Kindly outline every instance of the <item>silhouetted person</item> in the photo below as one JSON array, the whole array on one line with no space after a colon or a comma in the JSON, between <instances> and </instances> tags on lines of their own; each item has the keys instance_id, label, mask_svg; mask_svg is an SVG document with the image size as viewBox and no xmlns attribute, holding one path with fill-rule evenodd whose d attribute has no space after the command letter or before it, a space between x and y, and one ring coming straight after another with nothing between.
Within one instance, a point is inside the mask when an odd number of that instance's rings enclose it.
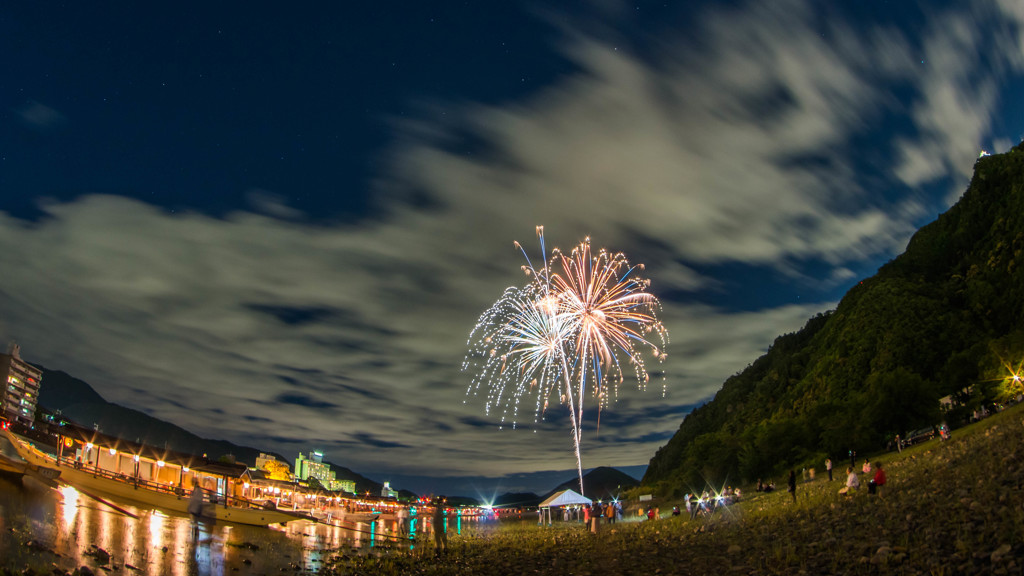
<instances>
[{"instance_id":1,"label":"silhouetted person","mask_svg":"<svg viewBox=\"0 0 1024 576\"><path fill-rule=\"evenodd\" d=\"M190 497L187 509L192 518L193 523L197 523L202 514L204 501L204 496L203 489L201 488L197 479L193 478L192 483L193 488Z\"/></svg>"},{"instance_id":2,"label":"silhouetted person","mask_svg":"<svg viewBox=\"0 0 1024 576\"><path fill-rule=\"evenodd\" d=\"M435 500L435 510L432 519L432 526L434 534L435 546L435 555L439 555L447 552L447 542L445 510L445 502L443 496Z\"/></svg>"},{"instance_id":3,"label":"silhouetted person","mask_svg":"<svg viewBox=\"0 0 1024 576\"><path fill-rule=\"evenodd\" d=\"M795 470L791 470L788 480L788 490L792 497L794 504L796 501L796 479Z\"/></svg>"}]
</instances>

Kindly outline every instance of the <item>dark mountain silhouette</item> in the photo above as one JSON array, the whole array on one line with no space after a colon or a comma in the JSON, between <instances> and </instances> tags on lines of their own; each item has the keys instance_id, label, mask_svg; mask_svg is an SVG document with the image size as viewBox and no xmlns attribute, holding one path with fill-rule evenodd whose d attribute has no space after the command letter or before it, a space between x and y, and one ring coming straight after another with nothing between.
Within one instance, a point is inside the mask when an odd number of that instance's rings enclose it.
<instances>
[{"instance_id":1,"label":"dark mountain silhouette","mask_svg":"<svg viewBox=\"0 0 1024 576\"><path fill-rule=\"evenodd\" d=\"M953 207L913 235L904 253L880 268L877 274L858 283L842 299L834 311L811 318L801 331L778 337L767 353L726 381L714 399L686 416L675 436L653 457L642 482L660 494L677 497L691 487L772 477L794 466L821 467L826 456L841 462L851 449L862 455L885 447L896 435L945 421L952 427L964 422L976 407L1007 399L1023 391L1007 370L1024 361L1024 143L1005 154L978 159L969 189ZM948 397L947 410L940 411L940 398Z\"/></svg>"},{"instance_id":2,"label":"dark mountain silhouette","mask_svg":"<svg viewBox=\"0 0 1024 576\"><path fill-rule=\"evenodd\" d=\"M640 485L638 480L617 469L609 467L598 467L584 475L584 485L586 497L596 500L606 500L621 497L627 489ZM557 492L567 489L579 492L579 477L573 477L558 485L541 496L531 492L523 493L506 493L498 496L493 503L495 507L531 507L536 506Z\"/></svg>"},{"instance_id":3,"label":"dark mountain silhouette","mask_svg":"<svg viewBox=\"0 0 1024 576\"><path fill-rule=\"evenodd\" d=\"M37 366L43 372L39 396L39 404L49 411L55 413L59 411L62 417L86 427L98 426L103 433L136 442L162 447L184 453L200 455L205 454L213 460L230 454L236 461L253 466L259 453L267 451L235 444L227 441L202 438L178 426L133 409L108 402L87 383L64 372ZM382 485L343 466L328 462L338 479L354 480L358 493L370 493L376 496L381 493ZM289 460L278 454L272 454L278 459L293 465Z\"/></svg>"},{"instance_id":4,"label":"dark mountain silhouette","mask_svg":"<svg viewBox=\"0 0 1024 576\"><path fill-rule=\"evenodd\" d=\"M625 490L640 485L638 480L614 468L608 467L598 467L585 474L583 480L585 496L594 500L607 500L621 497ZM571 489L579 493L580 489L578 476L560 484L543 496L542 500L547 498L556 492L566 489Z\"/></svg>"},{"instance_id":5,"label":"dark mountain silhouette","mask_svg":"<svg viewBox=\"0 0 1024 576\"><path fill-rule=\"evenodd\" d=\"M492 504L496 507L528 507L535 506L542 501L541 497L534 493L530 492L524 493L505 493L498 496Z\"/></svg>"}]
</instances>

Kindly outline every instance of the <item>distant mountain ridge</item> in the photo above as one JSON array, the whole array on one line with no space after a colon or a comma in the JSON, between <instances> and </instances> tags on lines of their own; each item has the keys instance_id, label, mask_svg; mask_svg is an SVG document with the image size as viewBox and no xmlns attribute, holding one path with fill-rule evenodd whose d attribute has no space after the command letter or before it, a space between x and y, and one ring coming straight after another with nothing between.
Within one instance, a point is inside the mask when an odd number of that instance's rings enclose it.
<instances>
[{"instance_id":1,"label":"distant mountain ridge","mask_svg":"<svg viewBox=\"0 0 1024 576\"><path fill-rule=\"evenodd\" d=\"M850 289L833 311L811 318L802 330L778 337L767 353L726 381L714 399L686 416L676 434L653 457L642 482L662 495L678 495L707 483L770 478L794 467L822 467L826 457L844 458L850 450L865 454L885 447L897 434L946 421L953 426L966 420L974 409L1024 392L1007 370L1024 362L1024 143L1006 153L978 159L969 188L953 207L913 235L905 252ZM951 411L941 413L938 399L948 396L953 402Z\"/></svg>"},{"instance_id":2,"label":"distant mountain ridge","mask_svg":"<svg viewBox=\"0 0 1024 576\"><path fill-rule=\"evenodd\" d=\"M597 467L583 476L584 496L596 500L618 499L628 489L640 485L640 481L625 473L611 467ZM560 484L543 496L544 499L561 490L570 489L580 492L579 478L573 478Z\"/></svg>"},{"instance_id":3,"label":"distant mountain ridge","mask_svg":"<svg viewBox=\"0 0 1024 576\"><path fill-rule=\"evenodd\" d=\"M253 466L260 453L270 453L280 460L292 464L289 460L278 454L250 447L238 445L228 441L202 438L176 425L151 416L140 411L108 402L87 383L58 370L50 370L42 366L36 365L43 372L39 396L39 404L51 412L60 411L64 417L86 427L97 425L106 434L138 442L196 455L206 454L212 459L231 454L237 461ZM328 462L339 479L354 480L359 493L380 494L383 485L342 466Z\"/></svg>"},{"instance_id":4,"label":"distant mountain ridge","mask_svg":"<svg viewBox=\"0 0 1024 576\"><path fill-rule=\"evenodd\" d=\"M619 470L611 467L597 467L583 476L585 496L594 500L604 500L620 498L627 489L640 485L638 480ZM576 492L580 491L579 478L574 476L541 495L530 492L524 493L507 493L499 495L493 503L496 507L528 507L537 505L559 491L570 489Z\"/></svg>"}]
</instances>

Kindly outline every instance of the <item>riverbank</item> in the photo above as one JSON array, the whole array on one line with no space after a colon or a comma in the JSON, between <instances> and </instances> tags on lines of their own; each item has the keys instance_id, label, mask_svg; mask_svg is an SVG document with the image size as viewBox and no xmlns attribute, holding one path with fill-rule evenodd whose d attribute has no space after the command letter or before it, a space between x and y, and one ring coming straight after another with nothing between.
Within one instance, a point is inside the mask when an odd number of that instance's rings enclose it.
<instances>
[{"instance_id":1,"label":"riverbank","mask_svg":"<svg viewBox=\"0 0 1024 576\"><path fill-rule=\"evenodd\" d=\"M324 564L323 559L338 550L370 547L365 534L302 521L272 528L223 523L202 522L196 526L188 516L133 506L126 502L118 502L119 511L70 489L52 490L31 480L0 478L0 575L116 574L142 576L188 576L210 574L230 574L247 575L315 572Z\"/></svg>"},{"instance_id":2,"label":"riverbank","mask_svg":"<svg viewBox=\"0 0 1024 576\"><path fill-rule=\"evenodd\" d=\"M514 574L589 575L616 574L653 576L659 574L1024 574L1024 435L1024 406L1017 406L956 432L950 441L933 440L902 452L880 455L890 478L880 497L867 495L865 488L848 498L838 496L841 473L831 483L823 479L799 484L796 504L784 490L768 494L749 492L745 501L718 512L708 521L669 516L659 521L619 523L592 535L579 524L560 524L544 529L529 521L474 526L450 536L450 552L435 559L432 542L422 538L411 549L404 545L365 549L316 545L313 563L309 550L247 549L230 552L238 533L227 539L222 567L239 574L270 573L275 560L284 560L290 573L337 575L499 575ZM193 551L186 551L188 566L184 574L204 572ZM154 572L146 564L121 565L121 573ZM22 574L24 565L5 564L6 574ZM282 553L296 554L289 560L281 558ZM676 503L667 502L664 512Z\"/></svg>"},{"instance_id":3,"label":"riverbank","mask_svg":"<svg viewBox=\"0 0 1024 576\"><path fill-rule=\"evenodd\" d=\"M658 521L619 524L595 535L574 524L544 528L528 525L487 527L453 539L450 553L435 560L430 544L409 552L393 552L383 556L334 557L321 573L392 575L616 574L649 576L660 574L1019 574L1024 570L1024 411L1020 405L956 432L950 441L933 440L902 452L880 455L890 479L880 497L868 495L864 488L849 498L839 496L840 475L831 483L824 479L799 484L796 504L786 491L757 494L706 521L674 516Z\"/></svg>"}]
</instances>

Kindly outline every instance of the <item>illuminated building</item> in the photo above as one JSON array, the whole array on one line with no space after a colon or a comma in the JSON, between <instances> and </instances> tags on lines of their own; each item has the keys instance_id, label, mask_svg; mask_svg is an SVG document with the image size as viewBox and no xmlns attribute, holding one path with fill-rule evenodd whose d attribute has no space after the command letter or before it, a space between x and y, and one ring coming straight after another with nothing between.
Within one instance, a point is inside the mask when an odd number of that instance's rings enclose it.
<instances>
[{"instance_id":1,"label":"illuminated building","mask_svg":"<svg viewBox=\"0 0 1024 576\"><path fill-rule=\"evenodd\" d=\"M356 485L354 481L345 479L343 480L331 480L331 483L328 487L330 490L335 491L341 490L345 492L352 493L356 493Z\"/></svg>"},{"instance_id":2,"label":"illuminated building","mask_svg":"<svg viewBox=\"0 0 1024 576\"><path fill-rule=\"evenodd\" d=\"M297 480L308 481L310 477L317 479L322 486L332 491L342 490L353 493L355 492L355 482L350 480L338 480L335 473L328 464L323 462L323 454L315 451L310 453L310 458L307 458L300 452L295 462L295 476Z\"/></svg>"},{"instance_id":3,"label":"illuminated building","mask_svg":"<svg viewBox=\"0 0 1024 576\"><path fill-rule=\"evenodd\" d=\"M4 385L3 392L0 396L0 417L10 422L18 422L30 427L33 424L41 378L41 371L20 359L20 347L15 343L11 343L8 354L0 354L0 373L3 377Z\"/></svg>"},{"instance_id":4,"label":"illuminated building","mask_svg":"<svg viewBox=\"0 0 1024 576\"><path fill-rule=\"evenodd\" d=\"M386 498L394 498L398 495L397 491L391 489L389 481L384 481L381 492L381 497Z\"/></svg>"},{"instance_id":5,"label":"illuminated building","mask_svg":"<svg viewBox=\"0 0 1024 576\"><path fill-rule=\"evenodd\" d=\"M262 453L260 453L255 462L255 467L258 469L263 469L268 462L279 462L274 455Z\"/></svg>"}]
</instances>

